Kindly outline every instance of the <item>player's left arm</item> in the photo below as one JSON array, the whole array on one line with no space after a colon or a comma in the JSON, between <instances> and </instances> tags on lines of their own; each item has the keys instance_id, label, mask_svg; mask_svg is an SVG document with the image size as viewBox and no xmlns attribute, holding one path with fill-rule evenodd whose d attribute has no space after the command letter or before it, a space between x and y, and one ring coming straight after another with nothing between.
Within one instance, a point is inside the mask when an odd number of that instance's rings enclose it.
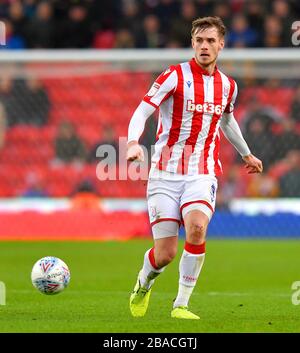
<instances>
[{"instance_id":1,"label":"player's left arm","mask_svg":"<svg viewBox=\"0 0 300 353\"><path fill-rule=\"evenodd\" d=\"M261 160L260 160L252 154L244 138L237 122L234 117L233 112L229 113L224 113L221 119L220 127L222 131L227 139L236 149L239 153L246 164L246 168L248 169L248 173L261 173L263 170L263 165Z\"/></svg>"}]
</instances>

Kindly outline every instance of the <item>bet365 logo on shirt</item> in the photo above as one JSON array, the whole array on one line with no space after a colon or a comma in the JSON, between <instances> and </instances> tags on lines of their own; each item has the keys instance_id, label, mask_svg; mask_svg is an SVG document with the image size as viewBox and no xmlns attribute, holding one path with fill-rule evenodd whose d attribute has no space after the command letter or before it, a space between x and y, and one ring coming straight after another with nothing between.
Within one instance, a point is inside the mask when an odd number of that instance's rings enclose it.
<instances>
[{"instance_id":1,"label":"bet365 logo on shirt","mask_svg":"<svg viewBox=\"0 0 300 353\"><path fill-rule=\"evenodd\" d=\"M222 113L224 108L223 106L219 104L215 105L214 103L205 102L202 104L194 104L196 103L192 100L187 100L186 109L187 111L192 112L196 111L202 113L209 114L214 115L212 114L221 115Z\"/></svg>"}]
</instances>

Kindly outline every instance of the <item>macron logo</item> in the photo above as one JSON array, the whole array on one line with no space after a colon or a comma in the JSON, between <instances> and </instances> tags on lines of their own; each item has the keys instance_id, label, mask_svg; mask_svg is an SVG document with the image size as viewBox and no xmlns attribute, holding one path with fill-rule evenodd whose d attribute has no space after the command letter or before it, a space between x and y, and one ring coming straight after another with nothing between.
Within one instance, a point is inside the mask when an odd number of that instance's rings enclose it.
<instances>
[{"instance_id":1,"label":"macron logo","mask_svg":"<svg viewBox=\"0 0 300 353\"><path fill-rule=\"evenodd\" d=\"M209 114L214 115L212 114L221 115L223 111L223 106L221 105L215 105L212 103L205 102L202 104L196 104L191 100L187 100L186 110L190 112L194 112L195 111L202 113Z\"/></svg>"}]
</instances>

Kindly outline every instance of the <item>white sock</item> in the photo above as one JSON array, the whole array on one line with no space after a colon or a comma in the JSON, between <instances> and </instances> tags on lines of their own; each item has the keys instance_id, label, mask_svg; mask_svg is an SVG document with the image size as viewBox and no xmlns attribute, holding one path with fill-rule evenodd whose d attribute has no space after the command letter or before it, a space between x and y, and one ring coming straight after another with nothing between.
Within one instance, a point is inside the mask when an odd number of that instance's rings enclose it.
<instances>
[{"instance_id":1,"label":"white sock","mask_svg":"<svg viewBox=\"0 0 300 353\"><path fill-rule=\"evenodd\" d=\"M180 261L179 268L179 287L177 296L174 302L173 307L183 306L187 306L191 295L195 286L201 270L204 262L205 257L205 253L196 254L188 252L187 250L183 250L183 253Z\"/></svg>"},{"instance_id":2,"label":"white sock","mask_svg":"<svg viewBox=\"0 0 300 353\"><path fill-rule=\"evenodd\" d=\"M159 269L158 268L153 266L154 265L153 248L148 250L147 250L144 256L144 261L143 266L139 274L139 279L142 286L148 289L152 286L157 276L164 271L165 267L163 267ZM152 254L152 265L150 259L151 257L151 252Z\"/></svg>"}]
</instances>

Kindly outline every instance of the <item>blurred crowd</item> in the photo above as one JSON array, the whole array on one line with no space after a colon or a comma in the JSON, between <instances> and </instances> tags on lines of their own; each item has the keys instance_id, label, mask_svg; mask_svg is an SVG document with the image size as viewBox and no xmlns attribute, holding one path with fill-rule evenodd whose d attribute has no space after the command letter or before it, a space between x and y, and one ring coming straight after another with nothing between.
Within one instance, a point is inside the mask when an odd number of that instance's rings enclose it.
<instances>
[{"instance_id":1,"label":"blurred crowd","mask_svg":"<svg viewBox=\"0 0 300 353\"><path fill-rule=\"evenodd\" d=\"M228 30L226 38L227 47L291 47L291 27L293 22L300 19L300 2L296 0L285 1L231 0L224 2L216 0L111 0L94 1L36 0L9 1L2 0L0 4L0 20L6 24L6 45L1 45L0 49L79 48L179 48L190 47L190 32L192 20L200 16L216 15L222 18ZM224 176L220 178L218 201L219 207L228 207L228 202L234 197L300 197L300 87L297 79L283 80L270 79L260 80L238 80L240 94L236 106L236 115L246 140L252 152L264 162L265 173L247 178L241 158L230 149L230 154L225 159ZM7 132L19 126L33 126L39 128L55 128L55 134L51 140L53 154L47 163L54 168L69 166L77 168L98 163L100 159L96 156L97 146L105 144L113 145L118 153L118 134L112 121L99 129L99 139L91 144L81 136L74 121L70 121L67 114L58 122L54 124L51 118L54 102L48 89L39 79L32 77L14 79L3 75L0 81L0 158L5 159L6 154L11 147L6 145L5 138ZM41 187L34 177L30 176L27 189L19 194L26 196L46 196L51 194L45 185ZM156 119L153 117L148 120L141 142L150 150L155 141ZM86 191L94 188L90 185L80 183L78 190L82 188ZM66 90L63 103L69 105L71 101ZM222 151L228 146L223 142Z\"/></svg>"},{"instance_id":2,"label":"blurred crowd","mask_svg":"<svg viewBox=\"0 0 300 353\"><path fill-rule=\"evenodd\" d=\"M96 48L100 49L115 48L177 48L190 46L190 39L191 21L200 16L215 15L221 17L228 29L227 40L227 47L291 47L292 23L300 18L300 2L296 0L231 0L227 1L211 0L87 0L21 0L2 0L0 4L0 20L6 24L6 45L0 47L1 49L48 48Z\"/></svg>"}]
</instances>

